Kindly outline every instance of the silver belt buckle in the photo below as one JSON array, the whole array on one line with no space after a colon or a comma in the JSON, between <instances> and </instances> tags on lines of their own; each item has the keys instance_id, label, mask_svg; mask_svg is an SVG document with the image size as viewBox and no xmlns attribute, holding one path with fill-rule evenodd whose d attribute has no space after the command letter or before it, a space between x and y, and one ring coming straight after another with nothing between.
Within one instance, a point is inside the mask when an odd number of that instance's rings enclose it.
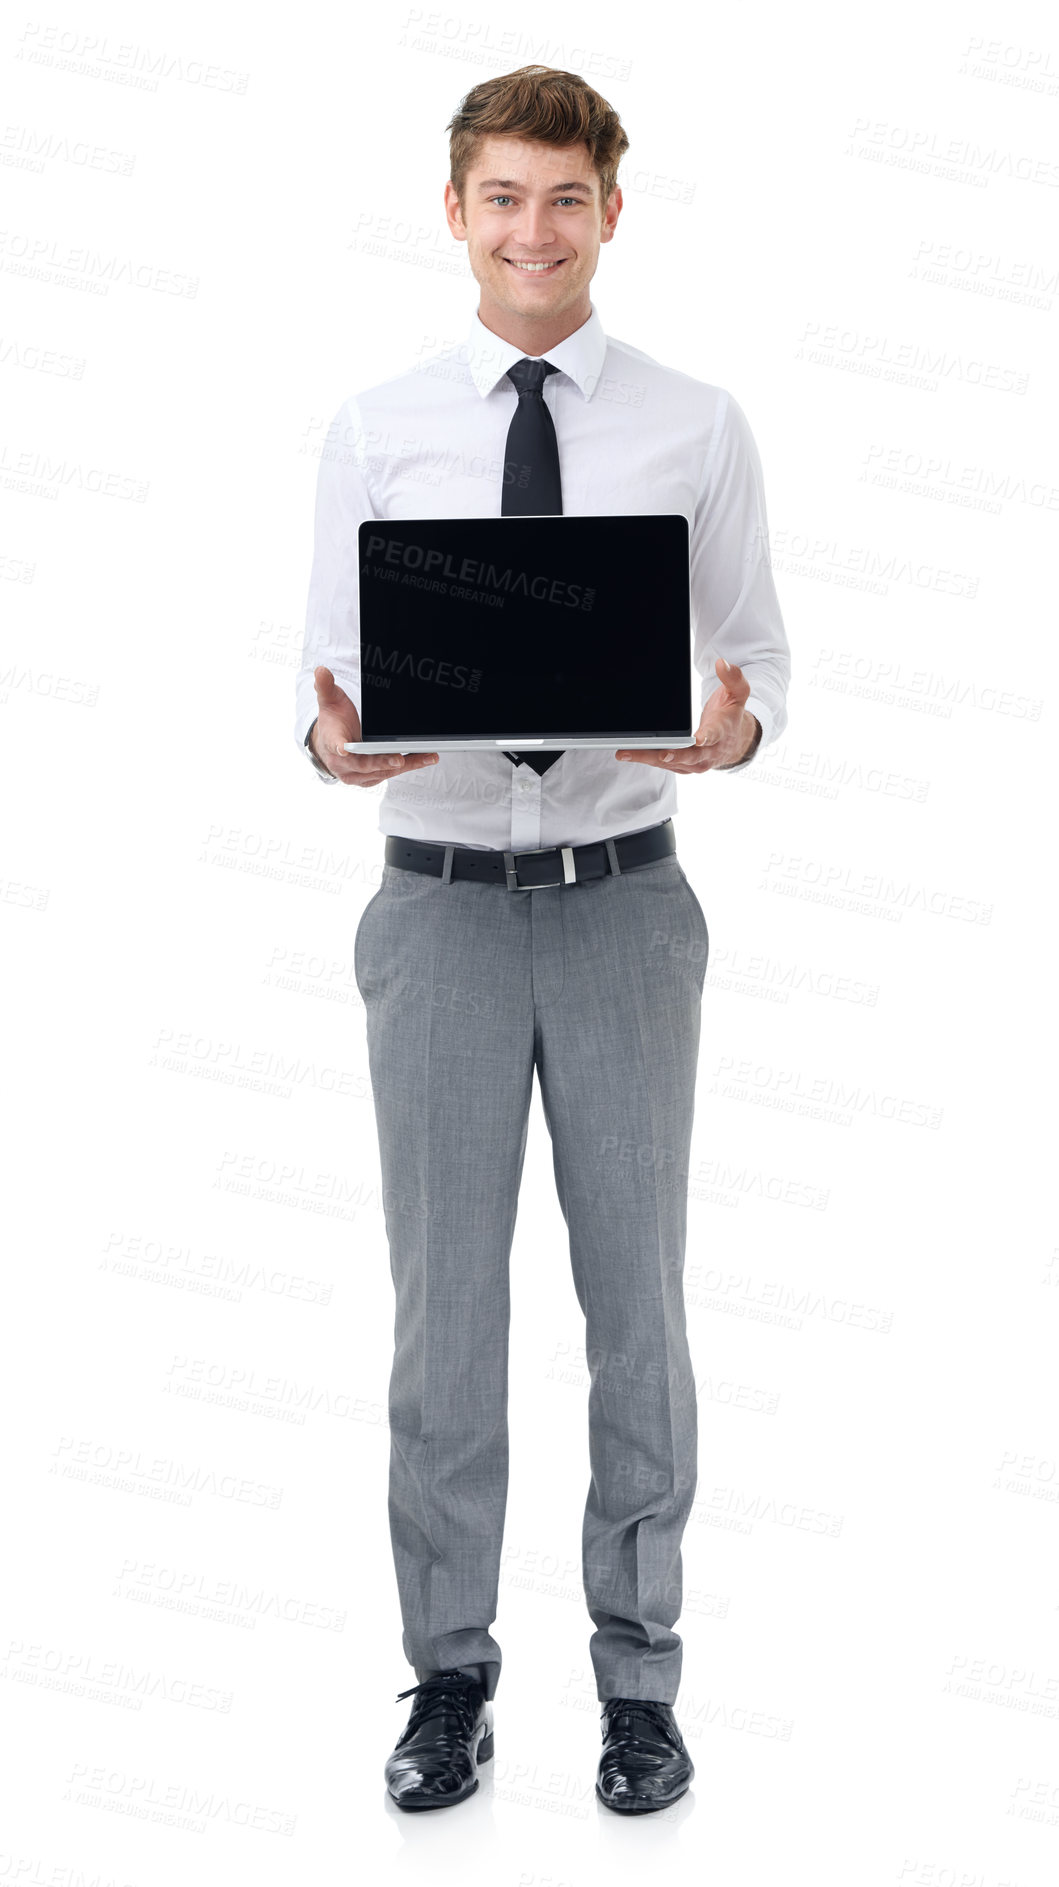
<instances>
[{"instance_id":1,"label":"silver belt buckle","mask_svg":"<svg viewBox=\"0 0 1059 1887\"><path fill-rule=\"evenodd\" d=\"M548 888L562 884L576 882L576 871L572 846L544 847L516 854L512 851L504 851L505 870L508 890ZM523 886L519 884L515 858L538 855L556 850L560 850L563 867L563 878L544 882L539 884Z\"/></svg>"}]
</instances>

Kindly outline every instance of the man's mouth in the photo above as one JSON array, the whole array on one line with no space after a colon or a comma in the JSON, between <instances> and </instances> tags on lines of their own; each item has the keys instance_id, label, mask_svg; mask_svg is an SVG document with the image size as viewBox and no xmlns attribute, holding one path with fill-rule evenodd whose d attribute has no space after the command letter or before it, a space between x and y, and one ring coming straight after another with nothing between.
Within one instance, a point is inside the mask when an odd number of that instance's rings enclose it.
<instances>
[{"instance_id":1,"label":"man's mouth","mask_svg":"<svg viewBox=\"0 0 1059 1887\"><path fill-rule=\"evenodd\" d=\"M532 275L549 275L557 270L562 265L566 258L561 258L556 261L547 263L533 262L524 262L505 257L503 260L521 273Z\"/></svg>"}]
</instances>

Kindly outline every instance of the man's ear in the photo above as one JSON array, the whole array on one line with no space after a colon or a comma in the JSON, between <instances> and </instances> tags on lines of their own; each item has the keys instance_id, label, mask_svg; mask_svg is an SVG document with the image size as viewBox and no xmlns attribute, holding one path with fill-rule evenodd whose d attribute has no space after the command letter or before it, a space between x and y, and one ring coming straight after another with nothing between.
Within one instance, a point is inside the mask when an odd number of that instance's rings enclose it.
<instances>
[{"instance_id":1,"label":"man's ear","mask_svg":"<svg viewBox=\"0 0 1059 1887\"><path fill-rule=\"evenodd\" d=\"M620 188L616 186L603 210L600 239L601 243L612 240L623 204L622 194Z\"/></svg>"},{"instance_id":2,"label":"man's ear","mask_svg":"<svg viewBox=\"0 0 1059 1887\"><path fill-rule=\"evenodd\" d=\"M466 240L467 232L463 217L462 206L450 178L446 183L444 191L444 207L451 234L457 239Z\"/></svg>"}]
</instances>

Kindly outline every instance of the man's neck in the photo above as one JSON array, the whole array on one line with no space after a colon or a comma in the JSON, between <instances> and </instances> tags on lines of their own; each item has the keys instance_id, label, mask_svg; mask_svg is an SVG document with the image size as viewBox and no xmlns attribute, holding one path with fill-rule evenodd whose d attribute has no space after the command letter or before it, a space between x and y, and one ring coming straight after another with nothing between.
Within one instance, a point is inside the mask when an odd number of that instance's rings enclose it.
<instances>
[{"instance_id":1,"label":"man's neck","mask_svg":"<svg viewBox=\"0 0 1059 1887\"><path fill-rule=\"evenodd\" d=\"M551 322L538 318L522 320L502 309L485 309L480 303L477 313L481 324L498 337L521 349L525 356L537 358L577 332L591 317L591 305L585 312L568 311Z\"/></svg>"}]
</instances>

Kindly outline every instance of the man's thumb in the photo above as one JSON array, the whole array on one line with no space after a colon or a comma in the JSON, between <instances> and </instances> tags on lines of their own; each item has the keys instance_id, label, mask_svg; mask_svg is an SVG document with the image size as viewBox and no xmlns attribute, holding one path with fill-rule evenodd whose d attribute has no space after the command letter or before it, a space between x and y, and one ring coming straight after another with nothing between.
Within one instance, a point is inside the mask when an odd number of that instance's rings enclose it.
<instances>
[{"instance_id":1,"label":"man's thumb","mask_svg":"<svg viewBox=\"0 0 1059 1887\"><path fill-rule=\"evenodd\" d=\"M348 697L335 681L333 674L326 666L320 665L314 669L314 680L318 704L322 708L335 708L348 701Z\"/></svg>"}]
</instances>

